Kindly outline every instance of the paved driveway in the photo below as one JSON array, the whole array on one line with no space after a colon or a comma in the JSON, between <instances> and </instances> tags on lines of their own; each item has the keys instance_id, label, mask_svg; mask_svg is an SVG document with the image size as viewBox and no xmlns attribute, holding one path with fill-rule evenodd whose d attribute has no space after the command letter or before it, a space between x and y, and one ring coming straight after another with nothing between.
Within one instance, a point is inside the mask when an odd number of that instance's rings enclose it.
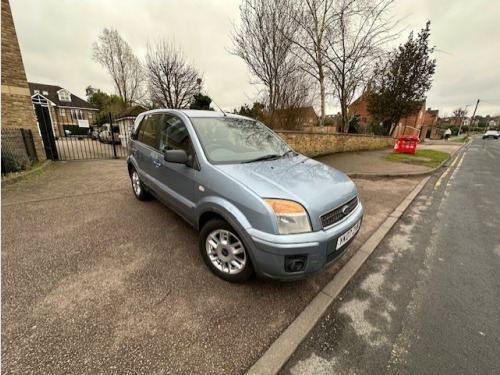
<instances>
[{"instance_id":1,"label":"paved driveway","mask_svg":"<svg viewBox=\"0 0 500 375\"><path fill-rule=\"evenodd\" d=\"M205 266L198 252L197 233L175 214L155 200L140 203L132 194L124 160L56 163L41 176L2 188L2 373L42 374L55 373L89 374L240 374L245 372L304 308L315 295L416 185L420 179L356 180L366 212L361 232L344 258L333 267L317 277L301 282L279 283L254 280L242 285L233 285L218 279Z\"/></svg>"}]
</instances>

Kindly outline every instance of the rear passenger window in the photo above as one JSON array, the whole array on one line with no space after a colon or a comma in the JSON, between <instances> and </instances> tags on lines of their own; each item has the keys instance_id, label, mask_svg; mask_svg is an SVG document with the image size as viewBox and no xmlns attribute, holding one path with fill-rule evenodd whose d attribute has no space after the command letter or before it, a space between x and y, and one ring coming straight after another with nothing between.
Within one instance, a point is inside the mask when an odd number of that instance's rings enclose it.
<instances>
[{"instance_id":1,"label":"rear passenger window","mask_svg":"<svg viewBox=\"0 0 500 375\"><path fill-rule=\"evenodd\" d=\"M175 116L171 115L165 115L162 120L160 134L160 150L183 150L188 152L190 141L187 129L184 124L182 120Z\"/></svg>"},{"instance_id":2,"label":"rear passenger window","mask_svg":"<svg viewBox=\"0 0 500 375\"><path fill-rule=\"evenodd\" d=\"M161 115L159 114L157 115L153 115L149 117L144 119L140 125L139 131L137 137L138 141L153 148L156 148L156 137L160 123Z\"/></svg>"}]
</instances>

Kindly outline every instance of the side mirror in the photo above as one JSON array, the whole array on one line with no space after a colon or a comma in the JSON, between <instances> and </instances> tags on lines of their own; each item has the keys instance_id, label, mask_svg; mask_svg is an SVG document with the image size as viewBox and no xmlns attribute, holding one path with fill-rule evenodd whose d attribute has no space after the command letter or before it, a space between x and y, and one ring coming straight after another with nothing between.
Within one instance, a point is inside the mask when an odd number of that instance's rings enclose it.
<instances>
[{"instance_id":1,"label":"side mirror","mask_svg":"<svg viewBox=\"0 0 500 375\"><path fill-rule=\"evenodd\" d=\"M182 150L166 150L164 156L164 160L167 162L175 163L180 164L185 164L189 166L191 165L192 161L192 156L187 154L186 151Z\"/></svg>"}]
</instances>

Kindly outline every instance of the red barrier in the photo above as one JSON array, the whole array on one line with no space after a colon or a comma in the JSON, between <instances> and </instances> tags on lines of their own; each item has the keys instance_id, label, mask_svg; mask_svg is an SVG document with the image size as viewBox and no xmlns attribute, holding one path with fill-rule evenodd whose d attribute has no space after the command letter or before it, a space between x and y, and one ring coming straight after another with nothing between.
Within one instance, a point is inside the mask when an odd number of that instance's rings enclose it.
<instances>
[{"instance_id":1,"label":"red barrier","mask_svg":"<svg viewBox=\"0 0 500 375\"><path fill-rule=\"evenodd\" d=\"M419 139L418 136L414 135L413 136L403 135L396 141L393 152L396 153L407 153L413 155L415 154L417 145Z\"/></svg>"}]
</instances>

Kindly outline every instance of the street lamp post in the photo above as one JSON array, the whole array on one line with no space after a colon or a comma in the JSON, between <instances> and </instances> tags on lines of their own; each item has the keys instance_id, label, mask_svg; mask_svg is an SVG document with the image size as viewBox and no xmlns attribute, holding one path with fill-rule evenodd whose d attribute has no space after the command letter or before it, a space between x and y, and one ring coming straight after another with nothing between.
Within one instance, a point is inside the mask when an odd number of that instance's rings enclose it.
<instances>
[{"instance_id":1,"label":"street lamp post","mask_svg":"<svg viewBox=\"0 0 500 375\"><path fill-rule=\"evenodd\" d=\"M470 105L466 105L464 110L463 113L460 126L459 128L458 135L460 135L462 126L463 124L466 112L468 106L472 106Z\"/></svg>"}]
</instances>

